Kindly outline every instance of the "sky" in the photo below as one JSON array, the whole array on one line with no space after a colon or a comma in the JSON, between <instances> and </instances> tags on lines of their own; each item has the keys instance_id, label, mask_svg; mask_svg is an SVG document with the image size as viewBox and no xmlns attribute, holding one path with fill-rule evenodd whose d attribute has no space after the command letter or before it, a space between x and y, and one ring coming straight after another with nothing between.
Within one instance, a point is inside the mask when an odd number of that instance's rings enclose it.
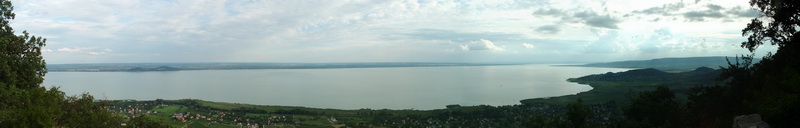
<instances>
[{"instance_id":1,"label":"sky","mask_svg":"<svg viewBox=\"0 0 800 128\"><path fill-rule=\"evenodd\" d=\"M739 46L746 39L740 32L751 19L762 15L750 7L747 0L695 0L673 1L609 0L381 0L145 0L12 0L16 17L10 24L19 34L24 30L47 39L43 54L48 64L79 63L162 63L185 62L288 62L311 63L344 62L455 62L478 63L576 63L650 59L672 57L715 56L733 56L752 53ZM775 50L776 46L762 46L754 53L758 57Z\"/></svg>"}]
</instances>

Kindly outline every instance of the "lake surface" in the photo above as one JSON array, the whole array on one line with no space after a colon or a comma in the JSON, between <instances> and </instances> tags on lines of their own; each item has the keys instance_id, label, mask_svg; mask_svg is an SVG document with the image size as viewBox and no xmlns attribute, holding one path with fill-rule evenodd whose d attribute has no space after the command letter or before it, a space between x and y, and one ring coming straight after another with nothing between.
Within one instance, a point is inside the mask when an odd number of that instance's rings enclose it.
<instances>
[{"instance_id":1,"label":"lake surface","mask_svg":"<svg viewBox=\"0 0 800 128\"><path fill-rule=\"evenodd\" d=\"M450 104L473 105L505 105L518 104L522 99L568 95L591 90L590 86L567 82L566 79L607 72L615 72L627 70L618 68L569 67L542 65L507 65L503 66L475 66L427 67L365 68L311 69L266 69L244 70L196 70L153 72L49 72L45 78L44 87L57 86L68 95L75 95L87 92L99 99L117 100L122 99L150 100L159 99L198 99L212 101L265 105L300 106L319 108L354 109L366 108L377 109L419 109L423 110L444 108Z\"/></svg>"}]
</instances>

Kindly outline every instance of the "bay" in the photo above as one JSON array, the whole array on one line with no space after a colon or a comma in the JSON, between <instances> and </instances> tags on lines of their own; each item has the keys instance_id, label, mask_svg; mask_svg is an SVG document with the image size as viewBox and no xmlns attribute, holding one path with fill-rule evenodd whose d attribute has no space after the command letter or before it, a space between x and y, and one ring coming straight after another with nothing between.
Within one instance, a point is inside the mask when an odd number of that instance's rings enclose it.
<instances>
[{"instance_id":1,"label":"bay","mask_svg":"<svg viewBox=\"0 0 800 128\"><path fill-rule=\"evenodd\" d=\"M94 95L96 99L118 100L123 99L148 100L163 99L198 99L212 101L265 105L298 106L319 108L352 109L368 108L373 109L415 109L420 110L439 109L451 104L470 105L506 105L517 104L523 99L569 95L590 90L591 86L568 82L565 79L600 73L624 71L628 69L612 68L572 67L536 64L532 65L470 66L435 67L357 68L309 69L265 69L243 70L193 70L150 72L51 72L47 74L43 86L57 86L68 95L87 93Z\"/></svg>"}]
</instances>

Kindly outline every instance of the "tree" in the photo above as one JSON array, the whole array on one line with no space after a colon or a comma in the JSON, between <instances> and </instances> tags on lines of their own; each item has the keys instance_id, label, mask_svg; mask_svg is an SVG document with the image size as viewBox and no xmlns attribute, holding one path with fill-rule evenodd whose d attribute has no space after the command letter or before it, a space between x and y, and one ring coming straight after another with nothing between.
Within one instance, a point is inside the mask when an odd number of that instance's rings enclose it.
<instances>
[{"instance_id":1,"label":"tree","mask_svg":"<svg viewBox=\"0 0 800 128\"><path fill-rule=\"evenodd\" d=\"M0 91L0 113L0 127L54 127L56 124L53 120L61 115L61 111L58 106L63 102L64 93L55 88L48 89L43 88L21 89L17 88L2 88Z\"/></svg>"},{"instance_id":2,"label":"tree","mask_svg":"<svg viewBox=\"0 0 800 128\"><path fill-rule=\"evenodd\" d=\"M45 44L45 39L27 34L24 30L22 35L15 35L14 31L9 23L15 16L11 2L6 0L0 0L0 100L0 119L0 127L51 127L55 125L54 119L60 115L59 105L63 101L64 93L55 88L47 89L38 85L42 83L46 71L45 63L41 54L41 49Z\"/></svg>"},{"instance_id":3,"label":"tree","mask_svg":"<svg viewBox=\"0 0 800 128\"><path fill-rule=\"evenodd\" d=\"M130 119L128 126L134 128L166 128L171 127L171 126L164 124L160 122L154 121L149 118L145 116L137 116L139 117L134 117Z\"/></svg>"},{"instance_id":4,"label":"tree","mask_svg":"<svg viewBox=\"0 0 800 128\"><path fill-rule=\"evenodd\" d=\"M535 117L529 119L523 123L524 128L525 127L532 128L560 128L569 127L568 122L565 121L559 118L545 118L544 116L540 115L533 116Z\"/></svg>"},{"instance_id":5,"label":"tree","mask_svg":"<svg viewBox=\"0 0 800 128\"><path fill-rule=\"evenodd\" d=\"M732 116L756 113L760 113L766 122L775 127L791 127L800 125L796 120L800 120L800 106L800 37L796 37L800 32L796 29L800 28L800 1L796 0L751 0L749 4L764 15L753 19L742 31L742 35L748 37L746 41L741 43L742 47L752 52L765 43L778 46L778 50L774 54L770 53L760 61L751 65L752 56L744 56L745 63L731 63L728 67L724 67L724 73L719 77L727 82L723 88L701 88L690 103L698 104L690 106L690 110L714 109L708 107L703 99L729 99L726 105L716 109L726 110L728 114L718 115L711 119L724 120L731 120ZM699 114L710 115L714 113L698 113ZM709 112L707 111L696 111L700 112Z\"/></svg>"},{"instance_id":6,"label":"tree","mask_svg":"<svg viewBox=\"0 0 800 128\"><path fill-rule=\"evenodd\" d=\"M682 105L675 100L675 95L668 87L662 86L658 86L655 90L649 91L641 91L638 96L632 98L630 106L624 110L624 114L628 119L627 126L632 127L672 127L672 125L681 125Z\"/></svg>"},{"instance_id":7,"label":"tree","mask_svg":"<svg viewBox=\"0 0 800 128\"><path fill-rule=\"evenodd\" d=\"M576 128L580 128L586 126L586 122L587 118L593 114L587 107L582 104L582 99L579 98L576 102L570 103L567 106L567 119L571 122L572 126Z\"/></svg>"},{"instance_id":8,"label":"tree","mask_svg":"<svg viewBox=\"0 0 800 128\"><path fill-rule=\"evenodd\" d=\"M797 5L800 1L796 0L751 0L750 5L757 8L756 9L764 14L760 17L752 19L745 29L742 30L743 36L748 36L748 40L742 43L742 47L746 48L752 52L765 42L768 42L773 45L777 45L780 47L784 47L792 42L795 34L797 34L798 25L800 24L800 6ZM764 27L764 21L770 22Z\"/></svg>"},{"instance_id":9,"label":"tree","mask_svg":"<svg viewBox=\"0 0 800 128\"><path fill-rule=\"evenodd\" d=\"M104 106L109 103L105 102L101 102L100 104L95 104L93 96L85 93L79 96L71 96L67 97L61 106L63 113L59 118L56 118L56 121L59 126L74 127L115 127L119 126L122 122L121 118L108 112Z\"/></svg>"},{"instance_id":10,"label":"tree","mask_svg":"<svg viewBox=\"0 0 800 128\"><path fill-rule=\"evenodd\" d=\"M15 35L14 31L9 23L15 16L11 2L6 0L0 0L0 43L3 43L0 46L0 60L2 60L0 67L0 87L5 88L20 88L25 89L36 88L40 88L39 84L43 82L43 77L47 72L44 59L41 55L41 50L43 46L45 46L46 39L30 35L26 31L22 31L23 35Z\"/></svg>"}]
</instances>

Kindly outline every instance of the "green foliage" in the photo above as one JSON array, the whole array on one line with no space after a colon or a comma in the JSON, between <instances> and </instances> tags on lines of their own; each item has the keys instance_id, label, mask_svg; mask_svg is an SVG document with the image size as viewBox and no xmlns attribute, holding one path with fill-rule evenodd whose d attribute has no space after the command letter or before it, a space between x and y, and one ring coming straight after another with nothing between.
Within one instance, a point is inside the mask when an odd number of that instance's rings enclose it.
<instances>
[{"instance_id":1,"label":"green foliage","mask_svg":"<svg viewBox=\"0 0 800 128\"><path fill-rule=\"evenodd\" d=\"M140 117L135 117L131 118L128 124L127 123L128 127L137 128L167 128L171 126L165 124L164 123L155 121L151 119L146 116L138 116Z\"/></svg>"},{"instance_id":2,"label":"green foliage","mask_svg":"<svg viewBox=\"0 0 800 128\"><path fill-rule=\"evenodd\" d=\"M525 127L532 128L559 128L570 127L566 121L558 119L559 118L546 118L543 116L539 115L532 118L531 118L523 124Z\"/></svg>"},{"instance_id":3,"label":"green foliage","mask_svg":"<svg viewBox=\"0 0 800 128\"><path fill-rule=\"evenodd\" d=\"M572 125L572 127L578 128L585 127L586 125L586 120L590 115L591 117L592 113L587 107L582 104L582 99L578 99L576 102L568 104L567 107L567 118L570 122Z\"/></svg>"},{"instance_id":4,"label":"green foliage","mask_svg":"<svg viewBox=\"0 0 800 128\"><path fill-rule=\"evenodd\" d=\"M5 88L13 87L27 89L39 87L43 80L43 76L47 73L44 60L41 54L41 50L44 45L46 40L41 37L32 36L25 32L21 35L15 35L14 31L9 24L9 20L12 20L16 16L13 12L13 7L9 1L5 0L0 0L0 28L0 55L0 83L0 87Z\"/></svg>"},{"instance_id":5,"label":"green foliage","mask_svg":"<svg viewBox=\"0 0 800 128\"><path fill-rule=\"evenodd\" d=\"M752 56L741 56L745 63L730 63L728 67L723 67L724 73L719 77L728 83L722 86L697 87L689 97L692 101L687 106L689 111L698 116L694 117L689 124L695 127L717 127L730 126L730 121L734 116L757 113L761 114L764 120L773 127L795 127L800 125L800 110L796 109L800 107L800 68L800 37L794 36L800 34L797 30L800 26L800 2L793 0L751 0L749 4L764 14L760 17L754 18L742 31L743 35L748 36L748 40L742 43L742 47L752 51L765 43L778 46L778 51L765 57L755 64L751 64Z\"/></svg>"},{"instance_id":6,"label":"green foliage","mask_svg":"<svg viewBox=\"0 0 800 128\"><path fill-rule=\"evenodd\" d=\"M675 95L668 87L660 86L655 89L657 90L640 92L638 96L632 98L630 106L623 111L629 120L625 123L631 127L668 127L674 124L680 124L683 110L681 104L675 100Z\"/></svg>"},{"instance_id":7,"label":"green foliage","mask_svg":"<svg viewBox=\"0 0 800 128\"><path fill-rule=\"evenodd\" d=\"M727 86L713 85L715 86L699 86L691 90L688 97L689 101L686 105L686 112L691 115L686 117L686 125L697 127L718 127L729 126L732 122L731 118L726 117L734 117L733 110L728 106L733 105L734 101L731 97L732 94Z\"/></svg>"},{"instance_id":8,"label":"green foliage","mask_svg":"<svg viewBox=\"0 0 800 128\"><path fill-rule=\"evenodd\" d=\"M52 88L49 90L40 87L40 88L25 89L13 88L0 88L1 92L0 93L0 109L0 127L52 127L57 124L52 119L59 117L62 112L59 108L60 103L63 101L64 93L60 91L56 88Z\"/></svg>"},{"instance_id":9,"label":"green foliage","mask_svg":"<svg viewBox=\"0 0 800 128\"><path fill-rule=\"evenodd\" d=\"M751 6L756 7L757 10L763 13L762 17L752 19L745 29L741 30L743 35L749 35L748 40L742 43L741 46L748 49L752 52L759 46L766 42L768 42L773 45L778 45L779 47L783 47L793 41L795 37L793 35L798 34L797 30L800 26L800 6L797 5L800 1L792 0L751 0L750 2ZM764 25L766 20L766 26Z\"/></svg>"},{"instance_id":10,"label":"green foliage","mask_svg":"<svg viewBox=\"0 0 800 128\"><path fill-rule=\"evenodd\" d=\"M114 127L119 126L122 122L121 118L114 115L107 111L105 107L103 107L109 103L94 104L94 97L88 94L83 94L79 97L75 96L71 96L67 97L61 106L63 113L60 117L56 119L60 126L71 127Z\"/></svg>"}]
</instances>

